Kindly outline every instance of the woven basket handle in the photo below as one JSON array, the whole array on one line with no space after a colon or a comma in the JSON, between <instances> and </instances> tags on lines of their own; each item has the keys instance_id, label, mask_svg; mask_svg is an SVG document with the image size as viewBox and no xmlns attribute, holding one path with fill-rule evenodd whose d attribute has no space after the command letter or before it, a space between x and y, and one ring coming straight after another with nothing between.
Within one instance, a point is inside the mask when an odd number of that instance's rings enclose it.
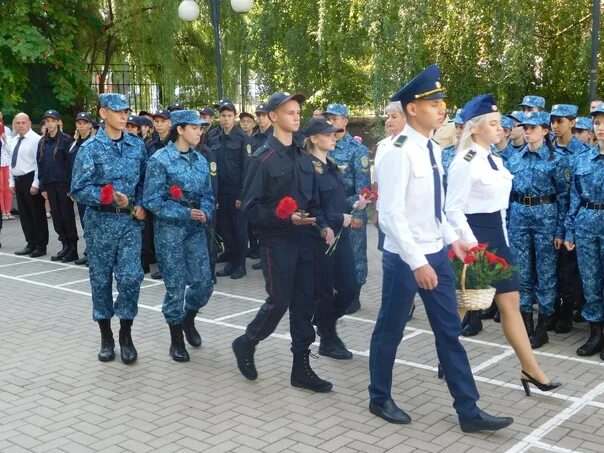
<instances>
[{"instance_id":1,"label":"woven basket handle","mask_svg":"<svg viewBox=\"0 0 604 453\"><path fill-rule=\"evenodd\" d=\"M466 291L465 285L466 283L466 273L468 266L467 264L464 264L461 275L460 282L461 289L462 293L465 293Z\"/></svg>"}]
</instances>

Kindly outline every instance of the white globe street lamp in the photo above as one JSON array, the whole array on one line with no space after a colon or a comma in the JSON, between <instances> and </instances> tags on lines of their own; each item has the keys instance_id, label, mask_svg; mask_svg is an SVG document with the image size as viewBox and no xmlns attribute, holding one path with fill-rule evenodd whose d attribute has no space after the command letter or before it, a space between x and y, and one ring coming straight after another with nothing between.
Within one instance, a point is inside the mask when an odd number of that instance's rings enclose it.
<instances>
[{"instance_id":1,"label":"white globe street lamp","mask_svg":"<svg viewBox=\"0 0 604 453\"><path fill-rule=\"evenodd\" d=\"M183 0L180 4L178 8L178 14L180 18L184 21L192 21L196 20L199 16L200 11L197 2L194 0Z\"/></svg>"},{"instance_id":2,"label":"white globe street lamp","mask_svg":"<svg viewBox=\"0 0 604 453\"><path fill-rule=\"evenodd\" d=\"M252 0L231 0L231 6L234 11L240 13L246 13L248 12L252 9L254 1Z\"/></svg>"}]
</instances>

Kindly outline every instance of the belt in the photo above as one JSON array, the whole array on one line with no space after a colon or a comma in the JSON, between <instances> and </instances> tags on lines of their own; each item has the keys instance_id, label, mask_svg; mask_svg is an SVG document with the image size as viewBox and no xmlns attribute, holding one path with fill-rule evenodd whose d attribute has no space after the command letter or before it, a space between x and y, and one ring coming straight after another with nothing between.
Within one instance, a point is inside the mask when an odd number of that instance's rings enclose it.
<instances>
[{"instance_id":1,"label":"belt","mask_svg":"<svg viewBox=\"0 0 604 453\"><path fill-rule=\"evenodd\" d=\"M35 173L35 171L34 171L27 173L23 175L13 175L14 179L17 180L31 176L33 176Z\"/></svg>"},{"instance_id":2,"label":"belt","mask_svg":"<svg viewBox=\"0 0 604 453\"><path fill-rule=\"evenodd\" d=\"M200 207L199 202L195 201L191 201L177 200L172 199L172 201L175 201L184 206L189 208L196 209L200 209Z\"/></svg>"},{"instance_id":3,"label":"belt","mask_svg":"<svg viewBox=\"0 0 604 453\"><path fill-rule=\"evenodd\" d=\"M581 206L591 210L604 210L604 203L596 203L584 200L581 201Z\"/></svg>"},{"instance_id":4,"label":"belt","mask_svg":"<svg viewBox=\"0 0 604 453\"><path fill-rule=\"evenodd\" d=\"M89 206L90 209L100 212L105 212L119 214L131 214L131 209L128 207L114 207L112 206L102 205L100 206Z\"/></svg>"},{"instance_id":5,"label":"belt","mask_svg":"<svg viewBox=\"0 0 604 453\"><path fill-rule=\"evenodd\" d=\"M512 197L512 201L519 203L526 206L532 206L546 204L553 204L556 200L556 195L554 194L550 195L540 196L533 197L514 194Z\"/></svg>"}]
</instances>

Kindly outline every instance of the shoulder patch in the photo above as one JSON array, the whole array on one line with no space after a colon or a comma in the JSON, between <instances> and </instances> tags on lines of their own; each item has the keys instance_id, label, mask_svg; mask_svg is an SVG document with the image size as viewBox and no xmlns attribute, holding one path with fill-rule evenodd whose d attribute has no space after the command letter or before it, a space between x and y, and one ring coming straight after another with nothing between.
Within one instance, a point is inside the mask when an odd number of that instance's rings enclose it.
<instances>
[{"instance_id":1,"label":"shoulder patch","mask_svg":"<svg viewBox=\"0 0 604 453\"><path fill-rule=\"evenodd\" d=\"M217 174L217 166L216 162L210 162L209 164L210 172L211 176L216 176Z\"/></svg>"},{"instance_id":2,"label":"shoulder patch","mask_svg":"<svg viewBox=\"0 0 604 453\"><path fill-rule=\"evenodd\" d=\"M464 160L468 162L471 162L474 158L476 155L476 151L472 150L469 150L464 157Z\"/></svg>"},{"instance_id":3,"label":"shoulder patch","mask_svg":"<svg viewBox=\"0 0 604 453\"><path fill-rule=\"evenodd\" d=\"M246 147L246 149L248 156L251 156L252 154L252 148L251 144L248 143Z\"/></svg>"},{"instance_id":4,"label":"shoulder patch","mask_svg":"<svg viewBox=\"0 0 604 453\"><path fill-rule=\"evenodd\" d=\"M369 160L367 156L362 156L361 160L360 161L363 168L368 168L369 166Z\"/></svg>"},{"instance_id":5,"label":"shoulder patch","mask_svg":"<svg viewBox=\"0 0 604 453\"><path fill-rule=\"evenodd\" d=\"M407 139L407 137L403 135L400 135L395 141L393 145L396 147L402 147L405 142Z\"/></svg>"}]
</instances>

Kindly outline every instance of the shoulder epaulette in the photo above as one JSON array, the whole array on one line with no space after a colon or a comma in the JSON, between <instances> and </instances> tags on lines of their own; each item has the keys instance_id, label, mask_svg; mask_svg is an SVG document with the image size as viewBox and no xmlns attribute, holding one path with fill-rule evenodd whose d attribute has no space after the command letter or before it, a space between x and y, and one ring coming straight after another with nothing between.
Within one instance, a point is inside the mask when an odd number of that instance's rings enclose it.
<instances>
[{"instance_id":1,"label":"shoulder epaulette","mask_svg":"<svg viewBox=\"0 0 604 453\"><path fill-rule=\"evenodd\" d=\"M401 135L395 141L393 145L393 146L398 147L402 147L406 140L407 140L407 136Z\"/></svg>"},{"instance_id":2,"label":"shoulder epaulette","mask_svg":"<svg viewBox=\"0 0 604 453\"><path fill-rule=\"evenodd\" d=\"M473 160L477 153L473 150L469 150L464 157L464 160L468 161L466 162L470 162Z\"/></svg>"}]
</instances>

